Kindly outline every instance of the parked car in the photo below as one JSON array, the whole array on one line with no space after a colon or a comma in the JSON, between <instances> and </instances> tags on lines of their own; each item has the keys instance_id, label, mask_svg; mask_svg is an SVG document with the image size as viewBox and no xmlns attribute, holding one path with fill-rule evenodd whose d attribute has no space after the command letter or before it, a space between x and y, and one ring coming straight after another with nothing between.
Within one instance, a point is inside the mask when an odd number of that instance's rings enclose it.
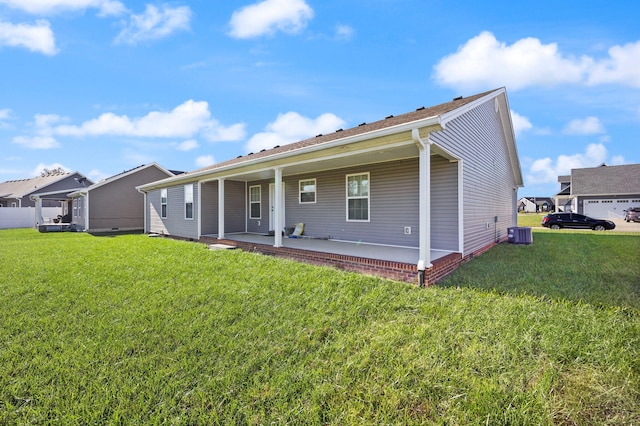
<instances>
[{"instance_id":1,"label":"parked car","mask_svg":"<svg viewBox=\"0 0 640 426\"><path fill-rule=\"evenodd\" d=\"M573 213L555 213L544 216L542 222L542 226L557 230L562 228L585 229L591 229L599 231L614 229L616 225L612 221L592 218L581 214Z\"/></svg>"},{"instance_id":2,"label":"parked car","mask_svg":"<svg viewBox=\"0 0 640 426\"><path fill-rule=\"evenodd\" d=\"M627 222L633 221L634 222L640 222L640 207L633 207L624 211L624 220Z\"/></svg>"}]
</instances>

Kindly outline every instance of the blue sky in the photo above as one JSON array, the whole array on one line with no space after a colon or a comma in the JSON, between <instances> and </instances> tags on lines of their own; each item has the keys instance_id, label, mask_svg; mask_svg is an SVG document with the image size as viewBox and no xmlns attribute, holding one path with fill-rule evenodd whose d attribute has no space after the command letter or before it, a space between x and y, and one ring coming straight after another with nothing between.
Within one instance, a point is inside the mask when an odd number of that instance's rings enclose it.
<instances>
[{"instance_id":1,"label":"blue sky","mask_svg":"<svg viewBox=\"0 0 640 426\"><path fill-rule=\"evenodd\" d=\"M169 169L190 171L243 154L395 115L502 86L507 88L525 185L519 195L552 196L559 188L556 177L578 167L640 163L640 1L614 7L601 1L478 2L474 1L365 0L263 0L229 1L191 0L164 2L119 0L0 0L0 181L30 177L49 167L77 171L96 181L154 160Z\"/></svg>"}]
</instances>

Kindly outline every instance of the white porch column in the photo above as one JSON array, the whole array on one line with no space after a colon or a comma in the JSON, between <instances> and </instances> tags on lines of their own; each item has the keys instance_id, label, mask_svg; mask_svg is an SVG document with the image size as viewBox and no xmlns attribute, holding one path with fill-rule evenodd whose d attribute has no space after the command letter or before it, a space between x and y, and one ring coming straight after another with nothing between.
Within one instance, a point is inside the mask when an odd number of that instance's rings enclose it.
<instances>
[{"instance_id":1,"label":"white porch column","mask_svg":"<svg viewBox=\"0 0 640 426\"><path fill-rule=\"evenodd\" d=\"M418 270L422 272L433 265L430 260L430 231L431 225L430 221L431 213L430 174L430 159L431 151L430 147L431 143L427 138L426 142L420 138L419 129L412 129L412 137L419 150L419 253Z\"/></svg>"},{"instance_id":2,"label":"white porch column","mask_svg":"<svg viewBox=\"0 0 640 426\"><path fill-rule=\"evenodd\" d=\"M43 220L42 213L42 201L40 197L37 197L35 201L35 226L37 229L39 224L42 224Z\"/></svg>"},{"instance_id":3,"label":"white porch column","mask_svg":"<svg viewBox=\"0 0 640 426\"><path fill-rule=\"evenodd\" d=\"M274 169L275 175L275 189L274 212L274 247L282 247L283 243L282 236L282 231L283 227L282 218L283 214L282 209L283 202L282 201L283 194L282 191L282 169L278 167Z\"/></svg>"},{"instance_id":4,"label":"white porch column","mask_svg":"<svg viewBox=\"0 0 640 426\"><path fill-rule=\"evenodd\" d=\"M224 198L225 200L224 193L224 178L219 178L218 181L218 239L225 239L225 205Z\"/></svg>"}]
</instances>

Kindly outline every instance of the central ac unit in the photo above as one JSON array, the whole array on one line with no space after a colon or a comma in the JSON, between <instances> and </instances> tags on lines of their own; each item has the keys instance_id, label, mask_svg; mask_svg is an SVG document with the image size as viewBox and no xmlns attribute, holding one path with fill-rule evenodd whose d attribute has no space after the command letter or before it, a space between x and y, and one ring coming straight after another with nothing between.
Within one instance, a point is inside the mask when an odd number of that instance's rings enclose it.
<instances>
[{"instance_id":1,"label":"central ac unit","mask_svg":"<svg viewBox=\"0 0 640 426\"><path fill-rule=\"evenodd\" d=\"M508 242L514 244L532 244L533 240L531 229L531 227L509 227L508 230Z\"/></svg>"}]
</instances>

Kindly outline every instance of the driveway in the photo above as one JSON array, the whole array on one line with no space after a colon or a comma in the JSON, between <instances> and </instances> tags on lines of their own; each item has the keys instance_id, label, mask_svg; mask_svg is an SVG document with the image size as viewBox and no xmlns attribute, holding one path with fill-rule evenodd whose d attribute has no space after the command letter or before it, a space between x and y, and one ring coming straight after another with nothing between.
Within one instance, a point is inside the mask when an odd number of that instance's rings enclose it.
<instances>
[{"instance_id":1,"label":"driveway","mask_svg":"<svg viewBox=\"0 0 640 426\"><path fill-rule=\"evenodd\" d=\"M616 219L612 221L616 224L616 228L612 231L627 232L640 232L640 222L627 222L621 219Z\"/></svg>"}]
</instances>

